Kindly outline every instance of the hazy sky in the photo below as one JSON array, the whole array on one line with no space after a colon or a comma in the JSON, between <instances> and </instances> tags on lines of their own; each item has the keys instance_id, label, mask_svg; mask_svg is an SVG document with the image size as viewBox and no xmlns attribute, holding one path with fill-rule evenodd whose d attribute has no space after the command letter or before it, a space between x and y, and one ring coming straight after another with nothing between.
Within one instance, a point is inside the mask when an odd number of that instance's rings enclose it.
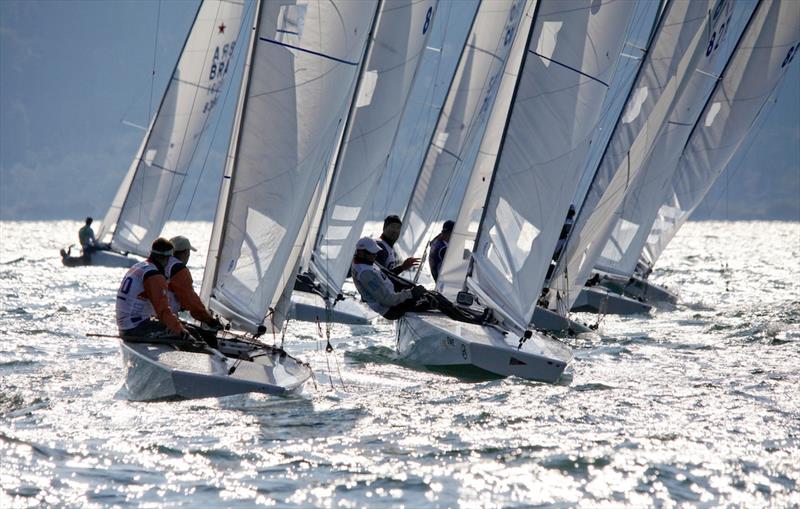
<instances>
[{"instance_id":1,"label":"hazy sky","mask_svg":"<svg viewBox=\"0 0 800 509\"><path fill-rule=\"evenodd\" d=\"M0 0L0 219L79 218L89 214L102 218L143 136L143 131L122 122L144 125L160 99L198 4L195 0L132 1L34 1ZM800 59L788 72L774 105L767 107L752 140L746 141L727 178L723 177L697 213L709 217L800 219ZM223 153L229 137L229 124L224 117L220 123L211 122L206 142L214 135L214 145L201 148L174 213L179 220L189 211L189 218L212 219ZM203 177L189 209L189 199L202 171ZM227 102L232 105L235 93L231 93Z\"/></svg>"}]
</instances>

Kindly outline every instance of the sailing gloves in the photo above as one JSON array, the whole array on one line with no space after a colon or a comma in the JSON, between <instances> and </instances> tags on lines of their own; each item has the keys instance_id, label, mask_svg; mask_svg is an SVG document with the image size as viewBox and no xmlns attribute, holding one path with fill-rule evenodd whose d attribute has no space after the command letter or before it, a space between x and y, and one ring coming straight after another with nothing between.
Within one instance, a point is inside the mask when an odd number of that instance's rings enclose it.
<instances>
[{"instance_id":1,"label":"sailing gloves","mask_svg":"<svg viewBox=\"0 0 800 509\"><path fill-rule=\"evenodd\" d=\"M411 289L412 296L415 300L419 299L427 293L427 291L424 286L420 285L416 285Z\"/></svg>"}]
</instances>

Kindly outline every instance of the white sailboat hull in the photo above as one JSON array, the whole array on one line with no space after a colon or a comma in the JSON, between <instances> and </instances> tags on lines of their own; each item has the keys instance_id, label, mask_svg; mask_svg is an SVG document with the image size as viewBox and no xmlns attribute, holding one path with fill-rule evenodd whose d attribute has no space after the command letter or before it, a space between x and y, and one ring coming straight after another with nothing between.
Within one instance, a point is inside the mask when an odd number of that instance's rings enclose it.
<instances>
[{"instance_id":1,"label":"white sailboat hull","mask_svg":"<svg viewBox=\"0 0 800 509\"><path fill-rule=\"evenodd\" d=\"M521 349L517 348L518 338L505 335L496 328L454 321L438 313L408 313L396 323L398 341L397 348L400 356L409 362L435 370L443 370L455 375L474 375L477 371L500 377L515 376L529 380L551 383L557 382L572 357L571 349L559 341L537 333L525 342Z\"/></svg>"},{"instance_id":2,"label":"white sailboat hull","mask_svg":"<svg viewBox=\"0 0 800 509\"><path fill-rule=\"evenodd\" d=\"M648 314L652 308L651 305L614 293L604 288L591 287L582 289L579 295L573 304L572 311L619 315Z\"/></svg>"},{"instance_id":3,"label":"white sailboat hull","mask_svg":"<svg viewBox=\"0 0 800 509\"><path fill-rule=\"evenodd\" d=\"M311 368L279 350L258 349L250 352L250 360L240 360L231 357L224 361L205 353L181 351L170 345L147 343L133 343L122 341L121 346L124 366L127 370L125 385L128 391L128 400L143 401L166 399L189 399L225 396L250 392L280 395L290 393L300 388L311 375ZM219 349L226 354L225 341L221 340ZM236 365L232 374L228 374L230 367Z\"/></svg>"},{"instance_id":4,"label":"white sailboat hull","mask_svg":"<svg viewBox=\"0 0 800 509\"><path fill-rule=\"evenodd\" d=\"M291 297L291 305L288 316L292 319L300 321L317 322L326 322L326 315L325 302L320 296L308 292L294 291ZM337 303L331 311L330 322L355 325L362 324L367 324L378 315L350 298Z\"/></svg>"},{"instance_id":5,"label":"white sailboat hull","mask_svg":"<svg viewBox=\"0 0 800 509\"><path fill-rule=\"evenodd\" d=\"M69 267L80 266L97 266L117 268L127 268L131 267L139 261L137 258L110 250L103 250L92 252L88 261L82 256L71 256L65 251L61 250L62 264Z\"/></svg>"}]
</instances>

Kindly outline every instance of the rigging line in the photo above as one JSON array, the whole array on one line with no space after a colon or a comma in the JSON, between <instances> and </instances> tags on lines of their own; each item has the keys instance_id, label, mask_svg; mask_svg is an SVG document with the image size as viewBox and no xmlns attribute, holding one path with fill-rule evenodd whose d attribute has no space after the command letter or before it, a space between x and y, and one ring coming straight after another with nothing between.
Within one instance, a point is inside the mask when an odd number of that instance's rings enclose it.
<instances>
[{"instance_id":1,"label":"rigging line","mask_svg":"<svg viewBox=\"0 0 800 509\"><path fill-rule=\"evenodd\" d=\"M153 50L153 59L151 75L150 97L147 106L147 119L151 119L152 104L156 67L160 20L161 0L159 0L157 10L154 45Z\"/></svg>"},{"instance_id":2,"label":"rigging line","mask_svg":"<svg viewBox=\"0 0 800 509\"><path fill-rule=\"evenodd\" d=\"M591 79L609 88L608 84L601 80L588 74L584 73L578 69L557 61L549 58L535 51L529 49L528 52L547 60L548 61L556 64L562 67L573 71L583 76Z\"/></svg>"},{"instance_id":3,"label":"rigging line","mask_svg":"<svg viewBox=\"0 0 800 509\"><path fill-rule=\"evenodd\" d=\"M342 59L337 57L312 50L299 47L299 46L292 45L267 38L263 37L259 37L259 40L280 46L286 47L292 49L306 53L318 56L332 60L341 63L353 66L358 66L360 62L355 62Z\"/></svg>"}]
</instances>

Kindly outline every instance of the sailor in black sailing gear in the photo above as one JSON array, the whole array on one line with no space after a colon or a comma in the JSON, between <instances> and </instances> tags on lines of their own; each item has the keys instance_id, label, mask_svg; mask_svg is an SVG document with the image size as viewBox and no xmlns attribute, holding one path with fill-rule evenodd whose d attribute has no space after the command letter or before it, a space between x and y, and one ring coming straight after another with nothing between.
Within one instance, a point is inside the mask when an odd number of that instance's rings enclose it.
<instances>
[{"instance_id":1,"label":"sailor in black sailing gear","mask_svg":"<svg viewBox=\"0 0 800 509\"><path fill-rule=\"evenodd\" d=\"M443 224L441 233L436 236L430 243L429 266L434 281L438 281L439 272L444 259L454 225L454 221L448 220Z\"/></svg>"},{"instance_id":2,"label":"sailor in black sailing gear","mask_svg":"<svg viewBox=\"0 0 800 509\"><path fill-rule=\"evenodd\" d=\"M401 264L399 261L399 257L394 249L394 245L398 239L401 231L402 222L397 215L390 215L385 218L383 226L383 230L380 238L376 241L379 248L376 258L377 263L389 270L392 274L398 275L407 270L419 265L420 259L415 257L406 258Z\"/></svg>"}]
</instances>

